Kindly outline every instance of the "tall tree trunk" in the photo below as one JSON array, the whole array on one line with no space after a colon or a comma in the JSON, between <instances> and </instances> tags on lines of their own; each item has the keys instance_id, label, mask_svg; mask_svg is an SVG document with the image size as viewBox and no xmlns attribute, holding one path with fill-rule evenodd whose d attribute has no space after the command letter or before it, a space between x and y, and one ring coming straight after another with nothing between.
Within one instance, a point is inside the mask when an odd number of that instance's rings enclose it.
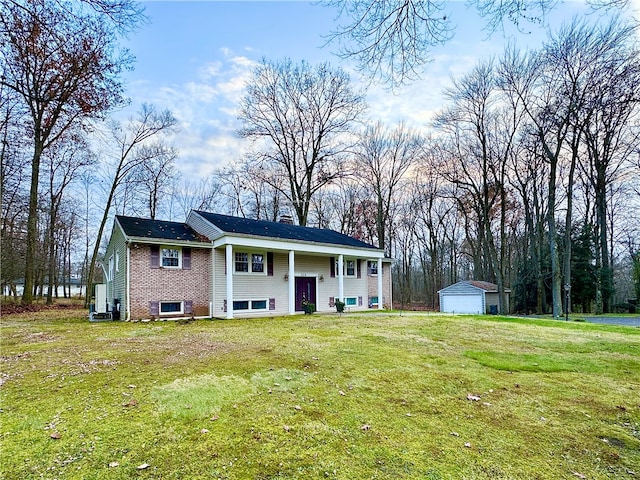
<instances>
[{"instance_id":1,"label":"tall tree trunk","mask_svg":"<svg viewBox=\"0 0 640 480\"><path fill-rule=\"evenodd\" d=\"M564 252L564 265L563 265L565 289L565 315L571 314L571 293L570 289L571 281L572 235L572 218L573 190L574 176L577 162L579 143L581 135L579 133L574 135L571 146L572 150L571 161L567 185L567 207L565 219Z\"/></svg>"},{"instance_id":2,"label":"tall tree trunk","mask_svg":"<svg viewBox=\"0 0 640 480\"><path fill-rule=\"evenodd\" d=\"M556 192L556 179L557 161L550 161L549 191L549 201L547 218L547 222L552 276L552 283L551 287L552 293L552 313L554 318L560 318L562 298L561 295L562 272L560 266L555 218Z\"/></svg>"},{"instance_id":3,"label":"tall tree trunk","mask_svg":"<svg viewBox=\"0 0 640 480\"><path fill-rule=\"evenodd\" d=\"M595 204L598 229L598 239L597 248L599 255L600 262L597 266L598 285L601 302L597 309L596 313L605 313L610 311L611 295L613 287L612 276L609 254L607 228L606 195L606 186L604 176L604 172L598 172L598 176L595 199Z\"/></svg>"},{"instance_id":4,"label":"tall tree trunk","mask_svg":"<svg viewBox=\"0 0 640 480\"><path fill-rule=\"evenodd\" d=\"M31 181L29 199L29 208L27 224L26 253L25 251L25 270L24 287L22 299L22 303L29 306L33 301L33 297L36 256L36 250L38 239L38 193L40 166L41 157L44 147L42 142L38 140L34 145L34 150L31 169ZM41 136L39 131L35 135L37 139Z\"/></svg>"}]
</instances>

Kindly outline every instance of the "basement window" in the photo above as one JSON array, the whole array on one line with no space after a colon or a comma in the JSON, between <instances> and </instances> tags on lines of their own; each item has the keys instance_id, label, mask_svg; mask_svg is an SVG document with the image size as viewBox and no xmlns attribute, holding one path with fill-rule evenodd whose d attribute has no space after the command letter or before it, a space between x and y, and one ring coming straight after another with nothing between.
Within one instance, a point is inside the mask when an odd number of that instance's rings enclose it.
<instances>
[{"instance_id":1,"label":"basement window","mask_svg":"<svg viewBox=\"0 0 640 480\"><path fill-rule=\"evenodd\" d=\"M164 315L183 314L183 302L160 302L160 314Z\"/></svg>"},{"instance_id":2,"label":"basement window","mask_svg":"<svg viewBox=\"0 0 640 480\"><path fill-rule=\"evenodd\" d=\"M265 299L258 300L237 300L233 301L233 311L252 311L267 310L268 306L268 301Z\"/></svg>"}]
</instances>

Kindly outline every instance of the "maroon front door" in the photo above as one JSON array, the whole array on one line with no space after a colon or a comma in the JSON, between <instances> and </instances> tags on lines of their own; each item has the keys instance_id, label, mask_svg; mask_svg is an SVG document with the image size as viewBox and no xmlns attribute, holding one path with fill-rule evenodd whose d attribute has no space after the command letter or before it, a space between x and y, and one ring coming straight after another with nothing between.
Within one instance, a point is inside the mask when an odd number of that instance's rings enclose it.
<instances>
[{"instance_id":1,"label":"maroon front door","mask_svg":"<svg viewBox=\"0 0 640 480\"><path fill-rule=\"evenodd\" d=\"M295 307L296 311L303 311L303 301L307 301L310 303L316 304L316 277L295 277Z\"/></svg>"}]
</instances>

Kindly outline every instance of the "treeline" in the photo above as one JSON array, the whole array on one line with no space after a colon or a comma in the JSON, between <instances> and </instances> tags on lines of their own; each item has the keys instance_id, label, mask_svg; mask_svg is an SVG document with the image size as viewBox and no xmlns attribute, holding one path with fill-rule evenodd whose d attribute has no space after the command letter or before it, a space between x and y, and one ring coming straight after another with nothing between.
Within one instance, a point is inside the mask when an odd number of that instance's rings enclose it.
<instances>
[{"instance_id":1,"label":"treeline","mask_svg":"<svg viewBox=\"0 0 640 480\"><path fill-rule=\"evenodd\" d=\"M276 220L283 210L296 215L298 223L335 229L378 245L395 259L394 284L396 303L407 305L418 303L436 309L438 290L460 279L481 279L498 284L501 311L506 311L505 291L510 289L514 311L561 314L568 308L577 311L609 312L627 308L626 302L639 296L640 170L640 56L636 28L615 19L602 26L576 20L547 40L541 50L522 52L510 47L500 58L481 62L464 76L454 79L447 93L448 101L425 133L402 124L390 127L377 123L363 130L343 129L337 135L322 126L322 119L341 119L357 110L361 97L337 89L329 96L342 101L318 103L342 108L307 108L309 91L292 85L324 85L327 67L292 66L289 62L263 63L253 78L242 108L243 135L261 141L246 158L207 179L210 203L203 197L201 208L219 209L223 197L226 213ZM295 141L302 132L308 132L306 147Z\"/></svg>"},{"instance_id":2,"label":"treeline","mask_svg":"<svg viewBox=\"0 0 640 480\"><path fill-rule=\"evenodd\" d=\"M640 51L637 28L616 18L603 25L574 21L549 38L539 50L522 52L510 47L501 57L479 63L470 72L452 81L444 107L427 126L389 125L368 118L365 92L355 88L343 70L328 65L263 60L254 70L238 108L239 134L251 147L248 154L198 182L181 180L174 165L179 154L169 141L179 125L171 113L144 104L130 121L118 124L108 118L114 108L125 103L118 73L131 65L129 53L117 49L118 37L139 22L141 13L133 2L117 2L119 10L102 8L110 1L28 4L33 12L18 3L2 1L2 83L0 131L2 138L2 287L10 289L24 279L23 302L28 303L36 296L68 295L72 275L88 285L102 277L97 262L114 213L183 221L191 208L274 221L288 213L298 224L334 229L380 246L394 261L394 299L399 305L437 308L438 290L462 278L495 282L500 292L499 310L506 311L506 290L511 290L512 311L561 314L568 306L574 311L612 312L640 294Z\"/></svg>"}]
</instances>

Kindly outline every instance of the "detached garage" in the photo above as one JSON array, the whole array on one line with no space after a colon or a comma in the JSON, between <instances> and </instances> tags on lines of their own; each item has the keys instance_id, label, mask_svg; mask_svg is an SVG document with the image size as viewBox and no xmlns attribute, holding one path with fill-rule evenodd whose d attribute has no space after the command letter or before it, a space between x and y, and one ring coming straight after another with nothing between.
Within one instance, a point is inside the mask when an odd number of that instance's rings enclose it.
<instances>
[{"instance_id":1,"label":"detached garage","mask_svg":"<svg viewBox=\"0 0 640 480\"><path fill-rule=\"evenodd\" d=\"M498 313L498 290L496 285L489 282L471 280L467 281L461 281L439 290L440 311L448 313L460 313L473 314L494 313ZM505 289L506 299L505 311L509 313L509 297L510 289Z\"/></svg>"}]
</instances>

